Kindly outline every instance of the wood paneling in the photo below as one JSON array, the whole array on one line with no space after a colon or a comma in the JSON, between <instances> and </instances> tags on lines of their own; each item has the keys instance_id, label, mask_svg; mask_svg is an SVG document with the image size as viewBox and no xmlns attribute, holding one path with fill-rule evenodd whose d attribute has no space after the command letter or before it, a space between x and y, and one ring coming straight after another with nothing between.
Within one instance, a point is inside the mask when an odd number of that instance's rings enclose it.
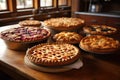
<instances>
[{"instance_id":1,"label":"wood paneling","mask_svg":"<svg viewBox=\"0 0 120 80\"><path fill-rule=\"evenodd\" d=\"M85 20L86 25L95 24L106 24L106 17L101 17L88 15L81 15L77 14L76 17L80 18L84 20Z\"/></svg>"},{"instance_id":2,"label":"wood paneling","mask_svg":"<svg viewBox=\"0 0 120 80\"><path fill-rule=\"evenodd\" d=\"M39 9L40 7L40 3L39 5L40 1L41 0L34 0L34 4L33 5L35 9Z\"/></svg>"},{"instance_id":3,"label":"wood paneling","mask_svg":"<svg viewBox=\"0 0 120 80\"><path fill-rule=\"evenodd\" d=\"M8 5L9 11L14 12L18 11L16 9L16 0L8 0Z\"/></svg>"},{"instance_id":4,"label":"wood paneling","mask_svg":"<svg viewBox=\"0 0 120 80\"><path fill-rule=\"evenodd\" d=\"M113 15L107 14L109 15L105 14L100 14L100 12L97 16L96 14L98 13L88 13L90 14L86 13L88 14L84 13L85 14L82 13L81 15L80 11L78 14L75 14L75 17L81 18L85 20L86 24L86 25L95 24L104 24L112 26L119 27L120 25L120 17L117 17L117 15ZM80 13L80 14L79 15L79 13ZM106 15L106 16L105 17L105 15Z\"/></svg>"}]
</instances>

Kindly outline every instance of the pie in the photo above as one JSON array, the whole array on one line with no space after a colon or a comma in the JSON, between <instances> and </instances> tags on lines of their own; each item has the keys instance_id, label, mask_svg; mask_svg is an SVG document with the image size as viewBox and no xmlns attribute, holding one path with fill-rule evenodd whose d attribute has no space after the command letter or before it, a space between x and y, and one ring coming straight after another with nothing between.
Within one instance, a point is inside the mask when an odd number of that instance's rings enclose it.
<instances>
[{"instance_id":1,"label":"pie","mask_svg":"<svg viewBox=\"0 0 120 80\"><path fill-rule=\"evenodd\" d=\"M70 18L66 17L62 17L60 18L52 18L44 21L44 25L51 29L58 30L58 31L65 30L63 31L68 30L72 30L80 28L82 25L83 27L84 22L85 21L79 18Z\"/></svg>"},{"instance_id":2,"label":"pie","mask_svg":"<svg viewBox=\"0 0 120 80\"><path fill-rule=\"evenodd\" d=\"M83 38L80 42L80 48L81 48L86 51L96 53L110 53L115 51L119 49L120 45L119 41L109 37L98 35L93 35L91 36L87 36Z\"/></svg>"},{"instance_id":3,"label":"pie","mask_svg":"<svg viewBox=\"0 0 120 80\"><path fill-rule=\"evenodd\" d=\"M29 60L33 63L37 65L43 66L47 66L51 67L56 66L61 66L73 63L74 62L79 59L80 55L80 52L78 48L70 44L64 43L42 43L44 44L40 44L33 47L27 50L26 55Z\"/></svg>"},{"instance_id":4,"label":"pie","mask_svg":"<svg viewBox=\"0 0 120 80\"><path fill-rule=\"evenodd\" d=\"M83 27L83 31L87 34L94 35L108 35L115 34L117 31L117 29L113 27L105 25L99 25L95 24L97 25L91 25Z\"/></svg>"},{"instance_id":5,"label":"pie","mask_svg":"<svg viewBox=\"0 0 120 80\"><path fill-rule=\"evenodd\" d=\"M25 26L30 27L40 27L41 26L41 22L37 20L22 20L24 21L21 21L20 20L19 25L23 27L23 26L27 27Z\"/></svg>"},{"instance_id":6,"label":"pie","mask_svg":"<svg viewBox=\"0 0 120 80\"><path fill-rule=\"evenodd\" d=\"M63 32L58 33L53 36L53 40L57 42L63 42L67 43L76 44L80 42L80 41L83 37L77 33L73 32L67 32L63 31Z\"/></svg>"},{"instance_id":7,"label":"pie","mask_svg":"<svg viewBox=\"0 0 120 80\"><path fill-rule=\"evenodd\" d=\"M18 27L14 28L11 28L1 32L1 38L8 41L19 42L29 42L38 41L46 39L50 36L50 32L45 29L40 28L36 27Z\"/></svg>"}]
</instances>

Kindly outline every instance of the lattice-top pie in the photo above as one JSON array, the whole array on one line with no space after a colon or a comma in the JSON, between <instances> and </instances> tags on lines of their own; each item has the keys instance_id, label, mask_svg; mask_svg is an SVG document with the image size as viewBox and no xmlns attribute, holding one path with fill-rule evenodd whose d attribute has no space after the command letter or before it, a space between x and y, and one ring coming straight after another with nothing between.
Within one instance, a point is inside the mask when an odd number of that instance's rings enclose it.
<instances>
[{"instance_id":1,"label":"lattice-top pie","mask_svg":"<svg viewBox=\"0 0 120 80\"><path fill-rule=\"evenodd\" d=\"M24 21L21 21L20 20L19 25L23 27L23 26L27 27L25 26L30 27L40 27L41 26L41 22L37 20L22 20Z\"/></svg>"},{"instance_id":2,"label":"lattice-top pie","mask_svg":"<svg viewBox=\"0 0 120 80\"><path fill-rule=\"evenodd\" d=\"M67 43L76 44L80 42L80 41L83 37L77 33L73 32L61 32L59 33L58 33L53 36L53 40L57 42L63 42Z\"/></svg>"},{"instance_id":3,"label":"lattice-top pie","mask_svg":"<svg viewBox=\"0 0 120 80\"><path fill-rule=\"evenodd\" d=\"M117 50L120 46L120 45L119 41L109 37L99 35L96 35L92 36L88 36L83 38L80 43L80 46L83 50L96 53L109 53Z\"/></svg>"},{"instance_id":4,"label":"lattice-top pie","mask_svg":"<svg viewBox=\"0 0 120 80\"><path fill-rule=\"evenodd\" d=\"M80 28L84 23L84 20L83 20L79 18L73 18L64 17L60 18L52 18L44 21L44 25L48 27L49 28L57 30L71 30Z\"/></svg>"},{"instance_id":5,"label":"lattice-top pie","mask_svg":"<svg viewBox=\"0 0 120 80\"><path fill-rule=\"evenodd\" d=\"M45 29L40 28L36 27L18 27L16 28L7 29L7 30L1 32L1 38L8 41L21 42L27 42L38 41L48 38L50 36L50 32Z\"/></svg>"},{"instance_id":6,"label":"lattice-top pie","mask_svg":"<svg viewBox=\"0 0 120 80\"><path fill-rule=\"evenodd\" d=\"M97 35L109 35L113 34L117 32L117 29L113 27L105 25L91 25L83 27L84 32L88 34Z\"/></svg>"},{"instance_id":7,"label":"lattice-top pie","mask_svg":"<svg viewBox=\"0 0 120 80\"><path fill-rule=\"evenodd\" d=\"M61 43L43 43L45 44L41 44L33 47L27 50L26 56L27 56L29 60L35 64L45 66L60 66L70 64L74 62L79 59L80 55L79 49L76 47L70 44L64 43L65 44Z\"/></svg>"}]
</instances>

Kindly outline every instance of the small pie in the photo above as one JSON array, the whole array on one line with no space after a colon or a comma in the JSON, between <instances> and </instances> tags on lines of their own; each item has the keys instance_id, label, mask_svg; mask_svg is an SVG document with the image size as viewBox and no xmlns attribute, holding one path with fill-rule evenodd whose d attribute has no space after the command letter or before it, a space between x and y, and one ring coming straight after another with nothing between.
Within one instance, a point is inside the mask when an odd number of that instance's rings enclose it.
<instances>
[{"instance_id":1,"label":"small pie","mask_svg":"<svg viewBox=\"0 0 120 80\"><path fill-rule=\"evenodd\" d=\"M23 26L27 27L25 26L30 27L40 27L41 26L41 22L37 20L22 20L24 21L21 21L20 20L19 25L23 27Z\"/></svg>"},{"instance_id":2,"label":"small pie","mask_svg":"<svg viewBox=\"0 0 120 80\"><path fill-rule=\"evenodd\" d=\"M67 43L76 44L80 42L80 41L83 37L77 33L73 32L61 32L59 33L58 33L53 36L53 40L57 42L63 42Z\"/></svg>"},{"instance_id":3,"label":"small pie","mask_svg":"<svg viewBox=\"0 0 120 80\"><path fill-rule=\"evenodd\" d=\"M37 65L43 66L47 66L51 67L56 66L61 66L73 63L74 62L79 59L80 55L80 52L78 48L70 44L64 43L42 43L44 44L40 44L33 47L27 50L26 55L31 62Z\"/></svg>"},{"instance_id":4,"label":"small pie","mask_svg":"<svg viewBox=\"0 0 120 80\"><path fill-rule=\"evenodd\" d=\"M83 27L83 31L87 34L94 35L108 35L115 34L117 31L117 29L113 27L105 25L99 25L95 24L97 25L91 25Z\"/></svg>"},{"instance_id":5,"label":"small pie","mask_svg":"<svg viewBox=\"0 0 120 80\"><path fill-rule=\"evenodd\" d=\"M11 28L1 32L1 38L8 41L19 42L31 42L43 40L49 37L50 36L50 32L45 29L40 28L36 27L19 27L15 28Z\"/></svg>"},{"instance_id":6,"label":"small pie","mask_svg":"<svg viewBox=\"0 0 120 80\"><path fill-rule=\"evenodd\" d=\"M85 21L79 18L70 18L66 17L62 17L60 18L52 18L44 21L44 25L51 29L57 30L61 31L62 30L66 31L64 30L72 30L80 28L82 25L83 27L84 22Z\"/></svg>"},{"instance_id":7,"label":"small pie","mask_svg":"<svg viewBox=\"0 0 120 80\"><path fill-rule=\"evenodd\" d=\"M87 36L83 38L80 42L80 48L81 48L86 51L96 53L110 53L115 51L119 49L120 45L119 41L109 37L98 35L93 35L91 36Z\"/></svg>"}]
</instances>

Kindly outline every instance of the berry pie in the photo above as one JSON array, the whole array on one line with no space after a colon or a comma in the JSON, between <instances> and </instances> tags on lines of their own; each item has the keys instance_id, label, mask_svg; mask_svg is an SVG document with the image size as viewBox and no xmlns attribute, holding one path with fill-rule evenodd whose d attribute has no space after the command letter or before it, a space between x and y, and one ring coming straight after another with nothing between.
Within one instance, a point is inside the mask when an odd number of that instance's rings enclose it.
<instances>
[{"instance_id":1,"label":"berry pie","mask_svg":"<svg viewBox=\"0 0 120 80\"><path fill-rule=\"evenodd\" d=\"M95 35L108 35L115 34L117 31L117 29L113 27L105 25L91 25L83 27L83 29L86 34Z\"/></svg>"},{"instance_id":2,"label":"berry pie","mask_svg":"<svg viewBox=\"0 0 120 80\"><path fill-rule=\"evenodd\" d=\"M16 28L7 29L7 30L1 32L1 38L8 41L19 42L31 42L43 40L49 37L50 36L50 32L45 29L40 28L36 27L18 27Z\"/></svg>"}]
</instances>

